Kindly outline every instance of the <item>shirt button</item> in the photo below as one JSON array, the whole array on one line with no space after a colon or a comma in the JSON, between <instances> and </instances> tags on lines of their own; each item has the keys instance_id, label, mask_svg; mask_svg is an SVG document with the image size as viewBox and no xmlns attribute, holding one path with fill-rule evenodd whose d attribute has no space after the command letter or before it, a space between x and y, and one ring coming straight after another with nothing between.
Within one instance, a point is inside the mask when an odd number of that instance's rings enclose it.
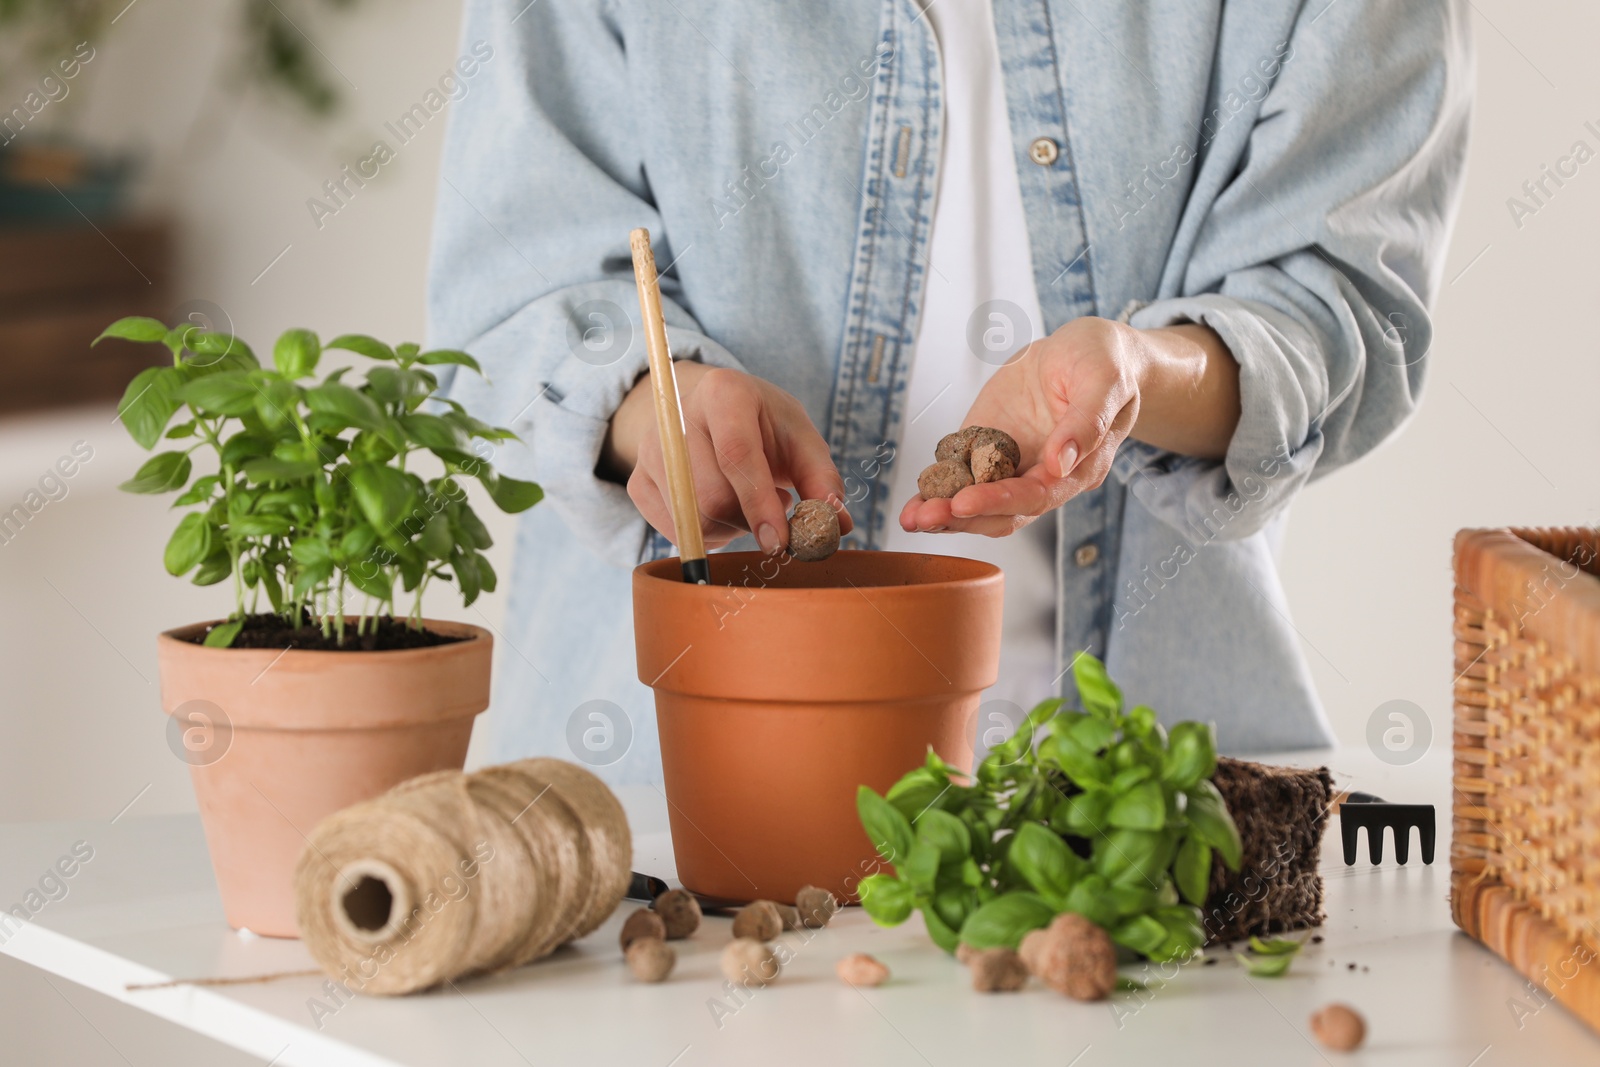
<instances>
[{"instance_id":1,"label":"shirt button","mask_svg":"<svg viewBox=\"0 0 1600 1067\"><path fill-rule=\"evenodd\" d=\"M1098 546L1093 543L1086 543L1077 547L1074 553L1074 561L1079 568L1092 566L1098 559L1099 553Z\"/></svg>"},{"instance_id":2,"label":"shirt button","mask_svg":"<svg viewBox=\"0 0 1600 1067\"><path fill-rule=\"evenodd\" d=\"M1029 147L1029 155L1033 162L1042 166L1051 166L1058 160L1060 152L1059 147L1056 141L1048 137L1041 137L1034 140Z\"/></svg>"}]
</instances>

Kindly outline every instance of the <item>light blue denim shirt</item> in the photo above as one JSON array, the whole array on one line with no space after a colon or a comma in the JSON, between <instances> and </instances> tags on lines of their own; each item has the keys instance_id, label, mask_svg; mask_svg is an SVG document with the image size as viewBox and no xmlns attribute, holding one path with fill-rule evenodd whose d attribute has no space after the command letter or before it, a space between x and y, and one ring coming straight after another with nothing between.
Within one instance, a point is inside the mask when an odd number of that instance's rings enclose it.
<instances>
[{"instance_id":1,"label":"light blue denim shirt","mask_svg":"<svg viewBox=\"0 0 1600 1067\"><path fill-rule=\"evenodd\" d=\"M473 351L493 383L458 374L452 394L478 414L523 436L494 457L507 473L540 481L550 499L521 518L491 715L496 758L545 753L584 759L616 782L660 776L652 697L635 676L629 568L666 550L619 487L593 474L609 417L647 365L626 238L633 226L651 229L674 355L758 374L796 395L828 440L850 496L854 547L876 547L903 502L887 497L925 274L939 157L941 70L937 46L914 0L816 0L805 5L707 0L467 0L463 48L485 41L493 52L451 118L437 208L429 297L431 342ZM1275 569L1274 550L1290 500L1308 481L1348 464L1392 435L1417 407L1432 333L1428 315L1461 185L1472 73L1464 4L1442 0L995 0L995 20L1036 286L1048 330L1083 315L1129 316L1136 327L1202 322L1218 332L1239 362L1242 416L1224 461L1186 458L1128 441L1106 483L1057 511L1058 653L1064 667L1081 648L1103 656L1130 696L1173 719L1212 719L1228 751L1314 746L1330 740Z\"/></svg>"}]
</instances>

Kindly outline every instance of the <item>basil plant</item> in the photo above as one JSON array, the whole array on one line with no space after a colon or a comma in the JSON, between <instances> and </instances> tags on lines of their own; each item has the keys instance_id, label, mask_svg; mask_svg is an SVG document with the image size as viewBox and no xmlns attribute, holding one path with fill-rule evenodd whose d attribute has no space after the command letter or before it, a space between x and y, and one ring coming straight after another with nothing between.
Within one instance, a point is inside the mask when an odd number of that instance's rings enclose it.
<instances>
[{"instance_id":1,"label":"basil plant","mask_svg":"<svg viewBox=\"0 0 1600 1067\"><path fill-rule=\"evenodd\" d=\"M988 753L971 776L930 752L924 765L905 774L883 797L863 785L858 792L858 811L869 838L892 870L863 878L860 889L863 907L879 925L897 925L919 910L933 941L951 953L963 942L976 948L1017 947L1026 932L1048 925L1059 912L1075 912L1103 927L1117 944L1159 961L1188 959L1205 941L1201 914L1216 857L1235 871L1242 860L1240 835L1211 777L1217 765L1211 726L1187 721L1167 732L1146 705L1124 711L1122 694L1096 658L1082 653L1073 666L1083 710L1069 709L1057 698L1034 707L1014 735Z\"/></svg>"},{"instance_id":2,"label":"basil plant","mask_svg":"<svg viewBox=\"0 0 1600 1067\"><path fill-rule=\"evenodd\" d=\"M172 506L186 509L164 550L165 569L203 586L230 581L235 599L229 620L208 632L206 645L229 646L262 603L297 627L312 619L326 635L345 641L347 605L357 593L366 599L355 626L359 635L394 611L399 594L414 596L407 623L420 629L422 593L434 579L455 583L467 605L498 580L483 552L492 538L467 501L461 478L477 478L500 509L520 513L542 497L539 486L495 474L487 460L492 444L515 436L474 419L459 403L434 396L439 384L431 366L454 364L482 373L470 354L452 350L421 351L416 344L388 345L364 335L344 335L322 344L312 331L292 328L278 338L268 367L238 337L131 316L112 323L97 340L112 337L166 346L172 362L142 371L128 384L118 416L135 441L148 450L164 444L121 488L134 493L178 494ZM314 377L324 349L342 349L370 360L359 384L347 381L349 366Z\"/></svg>"}]
</instances>

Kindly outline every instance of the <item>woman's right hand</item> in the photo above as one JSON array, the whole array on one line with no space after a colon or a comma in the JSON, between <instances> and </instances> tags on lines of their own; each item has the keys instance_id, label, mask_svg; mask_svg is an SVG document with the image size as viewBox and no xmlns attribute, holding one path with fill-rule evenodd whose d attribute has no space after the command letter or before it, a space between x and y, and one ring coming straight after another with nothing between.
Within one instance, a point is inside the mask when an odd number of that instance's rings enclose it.
<instances>
[{"instance_id":1,"label":"woman's right hand","mask_svg":"<svg viewBox=\"0 0 1600 1067\"><path fill-rule=\"evenodd\" d=\"M784 550L788 544L787 513L793 489L801 499L828 499L838 512L842 534L852 530L842 482L826 444L797 398L768 382L739 371L682 360L674 364L706 547L718 549L749 530L769 555ZM599 466L602 475L626 483L628 494L649 524L676 544L666 478L649 378L641 378L611 419Z\"/></svg>"}]
</instances>

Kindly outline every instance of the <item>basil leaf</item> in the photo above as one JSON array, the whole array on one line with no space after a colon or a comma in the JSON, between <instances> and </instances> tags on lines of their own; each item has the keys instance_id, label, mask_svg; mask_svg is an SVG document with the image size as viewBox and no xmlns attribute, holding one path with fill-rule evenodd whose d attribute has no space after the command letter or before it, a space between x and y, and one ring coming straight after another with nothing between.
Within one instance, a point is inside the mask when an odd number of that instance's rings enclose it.
<instances>
[{"instance_id":1,"label":"basil leaf","mask_svg":"<svg viewBox=\"0 0 1600 1067\"><path fill-rule=\"evenodd\" d=\"M164 452L157 454L142 464L134 477L118 486L121 490L134 493L151 494L173 491L183 487L188 480L192 467L188 454L177 452Z\"/></svg>"},{"instance_id":2,"label":"basil leaf","mask_svg":"<svg viewBox=\"0 0 1600 1067\"><path fill-rule=\"evenodd\" d=\"M203 645L207 647L230 647L243 626L243 620L234 620L225 622L214 627L209 631L203 641Z\"/></svg>"},{"instance_id":3,"label":"basil leaf","mask_svg":"<svg viewBox=\"0 0 1600 1067\"><path fill-rule=\"evenodd\" d=\"M291 532L293 526L289 518L279 514L261 513L259 514L243 514L230 517L229 524L230 532L251 537L284 536Z\"/></svg>"},{"instance_id":4,"label":"basil leaf","mask_svg":"<svg viewBox=\"0 0 1600 1067\"><path fill-rule=\"evenodd\" d=\"M389 572L380 568L370 568L356 567L345 573L352 585L362 592L383 603L391 601L393 597L392 578Z\"/></svg>"},{"instance_id":5,"label":"basil leaf","mask_svg":"<svg viewBox=\"0 0 1600 1067\"><path fill-rule=\"evenodd\" d=\"M917 839L928 844L938 851L941 863L956 862L969 856L971 851L971 842L966 826L954 816L937 808L924 811L914 824Z\"/></svg>"},{"instance_id":6,"label":"basil leaf","mask_svg":"<svg viewBox=\"0 0 1600 1067\"><path fill-rule=\"evenodd\" d=\"M91 343L91 348L107 337L113 337L143 343L163 341L168 331L166 325L156 319L139 316L128 316L113 322L97 337Z\"/></svg>"},{"instance_id":7,"label":"basil leaf","mask_svg":"<svg viewBox=\"0 0 1600 1067\"><path fill-rule=\"evenodd\" d=\"M1077 785L1085 789L1095 786L1108 786L1112 777L1104 760L1094 751L1081 746L1068 735L1050 737L1041 747L1041 759L1055 764Z\"/></svg>"},{"instance_id":8,"label":"basil leaf","mask_svg":"<svg viewBox=\"0 0 1600 1067\"><path fill-rule=\"evenodd\" d=\"M246 431L242 431L231 436L224 442L220 457L223 464L238 467L247 459L271 454L274 445L270 438Z\"/></svg>"},{"instance_id":9,"label":"basil leaf","mask_svg":"<svg viewBox=\"0 0 1600 1067\"><path fill-rule=\"evenodd\" d=\"M245 371L231 370L199 377L182 386L178 393L180 399L202 413L237 417L253 410L258 388Z\"/></svg>"},{"instance_id":10,"label":"basil leaf","mask_svg":"<svg viewBox=\"0 0 1600 1067\"><path fill-rule=\"evenodd\" d=\"M333 573L334 563L330 560L304 566L296 576L292 587L293 595L297 598L304 598L309 591L327 581ZM355 570L366 571L358 566Z\"/></svg>"},{"instance_id":11,"label":"basil leaf","mask_svg":"<svg viewBox=\"0 0 1600 1067\"><path fill-rule=\"evenodd\" d=\"M1123 702L1121 691L1110 678L1102 662L1088 653L1080 653L1073 662L1072 669L1079 696L1086 712L1107 719L1114 718L1121 710Z\"/></svg>"},{"instance_id":12,"label":"basil leaf","mask_svg":"<svg viewBox=\"0 0 1600 1067\"><path fill-rule=\"evenodd\" d=\"M281 334L274 347L274 363L280 373L291 379L306 377L313 373L320 357L321 347L316 333L303 329L291 329Z\"/></svg>"},{"instance_id":13,"label":"basil leaf","mask_svg":"<svg viewBox=\"0 0 1600 1067\"><path fill-rule=\"evenodd\" d=\"M1078 881L1067 895L1065 910L1079 914L1101 926L1109 928L1117 919L1116 910L1110 898L1110 884L1104 876L1097 873L1090 873Z\"/></svg>"},{"instance_id":14,"label":"basil leaf","mask_svg":"<svg viewBox=\"0 0 1600 1067\"><path fill-rule=\"evenodd\" d=\"M864 784L857 791L857 812L866 834L880 856L887 862L898 865L904 863L909 856L914 838L910 823L902 813Z\"/></svg>"},{"instance_id":15,"label":"basil leaf","mask_svg":"<svg viewBox=\"0 0 1600 1067\"><path fill-rule=\"evenodd\" d=\"M940 865L940 854L934 846L923 840L914 840L903 865L896 865L900 875L918 895L929 895L934 892Z\"/></svg>"},{"instance_id":16,"label":"basil leaf","mask_svg":"<svg viewBox=\"0 0 1600 1067\"><path fill-rule=\"evenodd\" d=\"M1040 727L1055 716L1063 701L1057 697L1041 702L1028 712L1013 735L1000 744L992 747L989 755L1003 765L1010 765L1022 760L1032 751L1034 738Z\"/></svg>"},{"instance_id":17,"label":"basil leaf","mask_svg":"<svg viewBox=\"0 0 1600 1067\"><path fill-rule=\"evenodd\" d=\"M1263 955L1292 955L1297 953L1303 948L1303 944L1300 940L1276 938L1265 940L1253 935L1249 940L1250 951Z\"/></svg>"},{"instance_id":18,"label":"basil leaf","mask_svg":"<svg viewBox=\"0 0 1600 1067\"><path fill-rule=\"evenodd\" d=\"M175 394L182 384L182 372L170 366L148 368L139 372L129 384L118 406L118 417L135 441L145 449L153 448L160 439L168 423L179 407Z\"/></svg>"},{"instance_id":19,"label":"basil leaf","mask_svg":"<svg viewBox=\"0 0 1600 1067\"><path fill-rule=\"evenodd\" d=\"M1156 731L1158 725L1156 712L1147 705L1137 705L1126 714L1126 730L1131 733L1141 738L1147 738Z\"/></svg>"},{"instance_id":20,"label":"basil leaf","mask_svg":"<svg viewBox=\"0 0 1600 1067\"><path fill-rule=\"evenodd\" d=\"M232 561L222 544L214 544L212 551L199 567L191 580L194 585L202 587L217 584L232 575Z\"/></svg>"},{"instance_id":21,"label":"basil leaf","mask_svg":"<svg viewBox=\"0 0 1600 1067\"><path fill-rule=\"evenodd\" d=\"M1127 767L1119 771L1114 775L1110 784L1110 788L1113 793L1119 796L1145 780L1152 778L1154 774L1150 767L1141 764ZM1120 751L1127 752L1126 748Z\"/></svg>"},{"instance_id":22,"label":"basil leaf","mask_svg":"<svg viewBox=\"0 0 1600 1067\"><path fill-rule=\"evenodd\" d=\"M345 334L327 342L323 347L329 349L339 349L351 351L372 359L387 361L394 361L396 357L394 351L387 345L367 335L353 334Z\"/></svg>"},{"instance_id":23,"label":"basil leaf","mask_svg":"<svg viewBox=\"0 0 1600 1067\"><path fill-rule=\"evenodd\" d=\"M305 390L306 405L315 413L329 417L345 425L380 433L388 429L383 415L377 404L368 396L341 382L333 381Z\"/></svg>"},{"instance_id":24,"label":"basil leaf","mask_svg":"<svg viewBox=\"0 0 1600 1067\"><path fill-rule=\"evenodd\" d=\"M1161 902L1161 894L1155 889L1145 886L1112 884L1105 891L1104 897L1107 904L1120 919L1152 910Z\"/></svg>"},{"instance_id":25,"label":"basil leaf","mask_svg":"<svg viewBox=\"0 0 1600 1067\"><path fill-rule=\"evenodd\" d=\"M451 535L448 517L441 512L433 515L426 523L417 539L418 547L433 559L440 560L448 560L454 545L454 540Z\"/></svg>"},{"instance_id":26,"label":"basil leaf","mask_svg":"<svg viewBox=\"0 0 1600 1067\"><path fill-rule=\"evenodd\" d=\"M1117 731L1113 724L1103 719L1080 713L1069 723L1064 725L1064 731L1077 745L1091 753L1100 751L1108 746L1116 739Z\"/></svg>"},{"instance_id":27,"label":"basil leaf","mask_svg":"<svg viewBox=\"0 0 1600 1067\"><path fill-rule=\"evenodd\" d=\"M1086 864L1054 833L1039 823L1026 823L1017 830L1007 853L1007 861L1020 877L1046 898L1055 901L1063 900L1075 882L1084 872Z\"/></svg>"},{"instance_id":28,"label":"basil leaf","mask_svg":"<svg viewBox=\"0 0 1600 1067\"><path fill-rule=\"evenodd\" d=\"M1142 914L1124 921L1107 931L1114 942L1147 956L1153 955L1168 938L1168 932L1164 925L1148 914Z\"/></svg>"},{"instance_id":29,"label":"basil leaf","mask_svg":"<svg viewBox=\"0 0 1600 1067\"><path fill-rule=\"evenodd\" d=\"M1107 791L1096 789L1091 789L1067 798L1057 806L1056 812L1052 817L1052 826L1058 830L1065 830L1083 837L1096 838L1110 829L1108 814L1114 798Z\"/></svg>"},{"instance_id":30,"label":"basil leaf","mask_svg":"<svg viewBox=\"0 0 1600 1067\"><path fill-rule=\"evenodd\" d=\"M373 464L353 464L347 468L347 477L356 502L368 523L386 536L391 531L395 531L411 510L414 498L412 483L405 473L391 467Z\"/></svg>"},{"instance_id":31,"label":"basil leaf","mask_svg":"<svg viewBox=\"0 0 1600 1067\"><path fill-rule=\"evenodd\" d=\"M480 365L472 356L464 352L453 350L432 350L417 357L417 362L427 365L454 364L468 367L481 376L482 372Z\"/></svg>"},{"instance_id":32,"label":"basil leaf","mask_svg":"<svg viewBox=\"0 0 1600 1067\"><path fill-rule=\"evenodd\" d=\"M977 948L1004 947L1015 949L1024 935L1031 931L1048 925L1057 914L1056 909L1036 894L1024 892L1013 892L1000 897L980 907L967 918L960 931L960 941Z\"/></svg>"},{"instance_id":33,"label":"basil leaf","mask_svg":"<svg viewBox=\"0 0 1600 1067\"><path fill-rule=\"evenodd\" d=\"M1164 784L1182 790L1190 789L1203 779L1209 778L1216 769L1217 761L1214 732L1210 724L1195 722L1183 722L1175 725L1170 732L1167 752L1164 757L1161 777Z\"/></svg>"},{"instance_id":34,"label":"basil leaf","mask_svg":"<svg viewBox=\"0 0 1600 1067\"><path fill-rule=\"evenodd\" d=\"M210 499L219 481L218 475L207 475L195 480L184 493L174 500L172 507L186 506L204 502Z\"/></svg>"},{"instance_id":35,"label":"basil leaf","mask_svg":"<svg viewBox=\"0 0 1600 1067\"><path fill-rule=\"evenodd\" d=\"M1157 951L1155 958L1161 961L1177 959L1185 960L1195 955L1205 943L1205 934L1200 913L1197 908L1179 905L1156 908L1151 914L1166 927L1168 937Z\"/></svg>"},{"instance_id":36,"label":"basil leaf","mask_svg":"<svg viewBox=\"0 0 1600 1067\"><path fill-rule=\"evenodd\" d=\"M919 767L908 773L892 786L885 797L892 804L909 820L914 820L930 809L951 787L948 780L924 767Z\"/></svg>"},{"instance_id":37,"label":"basil leaf","mask_svg":"<svg viewBox=\"0 0 1600 1067\"><path fill-rule=\"evenodd\" d=\"M1171 857L1171 848L1165 833L1132 829L1115 829L1095 845L1095 868L1112 883L1140 887L1157 888L1164 876Z\"/></svg>"},{"instance_id":38,"label":"basil leaf","mask_svg":"<svg viewBox=\"0 0 1600 1067\"><path fill-rule=\"evenodd\" d=\"M1117 797L1110 807L1107 818L1113 827L1140 830L1162 830L1166 821L1166 797L1159 783L1153 781L1143 781Z\"/></svg>"},{"instance_id":39,"label":"basil leaf","mask_svg":"<svg viewBox=\"0 0 1600 1067\"><path fill-rule=\"evenodd\" d=\"M259 364L250 348L241 340L227 333L185 327L181 332L184 346L198 358L190 362L199 371L209 368L215 370L238 371L258 368Z\"/></svg>"},{"instance_id":40,"label":"basil leaf","mask_svg":"<svg viewBox=\"0 0 1600 1067\"><path fill-rule=\"evenodd\" d=\"M1279 977L1286 973L1294 959L1294 955L1280 955L1257 958L1251 958L1236 952L1235 957L1252 977Z\"/></svg>"},{"instance_id":41,"label":"basil leaf","mask_svg":"<svg viewBox=\"0 0 1600 1067\"><path fill-rule=\"evenodd\" d=\"M304 566L315 566L332 561L332 553L327 542L317 537L307 536L296 539L290 547L290 554L294 561Z\"/></svg>"},{"instance_id":42,"label":"basil leaf","mask_svg":"<svg viewBox=\"0 0 1600 1067\"><path fill-rule=\"evenodd\" d=\"M959 945L959 938L956 932L943 921L932 906L926 906L921 909L928 934L938 947L948 953L954 953Z\"/></svg>"},{"instance_id":43,"label":"basil leaf","mask_svg":"<svg viewBox=\"0 0 1600 1067\"><path fill-rule=\"evenodd\" d=\"M442 417L425 413L413 413L400 416L400 424L407 437L420 446L432 449L461 449L466 443L465 437L455 425Z\"/></svg>"},{"instance_id":44,"label":"basil leaf","mask_svg":"<svg viewBox=\"0 0 1600 1067\"><path fill-rule=\"evenodd\" d=\"M1209 890L1209 885L1212 867L1212 848L1191 834L1185 837L1174 862L1173 874L1179 890L1184 899L1197 906L1204 906Z\"/></svg>"},{"instance_id":45,"label":"basil leaf","mask_svg":"<svg viewBox=\"0 0 1600 1067\"><path fill-rule=\"evenodd\" d=\"M861 880L858 890L863 909L876 924L883 926L895 926L904 922L914 910L914 898L909 886L887 874L873 874Z\"/></svg>"},{"instance_id":46,"label":"basil leaf","mask_svg":"<svg viewBox=\"0 0 1600 1067\"><path fill-rule=\"evenodd\" d=\"M452 514L452 520L459 531L462 540L480 550L492 547L493 540L487 528L471 507L463 502Z\"/></svg>"},{"instance_id":47,"label":"basil leaf","mask_svg":"<svg viewBox=\"0 0 1600 1067\"><path fill-rule=\"evenodd\" d=\"M1184 813L1191 825L1191 832L1218 852L1229 869L1237 872L1242 861L1242 844L1238 830L1219 791L1210 780L1202 780L1187 792L1187 801Z\"/></svg>"},{"instance_id":48,"label":"basil leaf","mask_svg":"<svg viewBox=\"0 0 1600 1067\"><path fill-rule=\"evenodd\" d=\"M504 513L515 514L524 511L538 503L543 497L542 488L537 484L496 475L486 470L478 475L496 504Z\"/></svg>"},{"instance_id":49,"label":"basil leaf","mask_svg":"<svg viewBox=\"0 0 1600 1067\"><path fill-rule=\"evenodd\" d=\"M946 926L953 930L960 930L976 905L975 895L970 887L962 886L952 886L937 890L931 903L932 909Z\"/></svg>"},{"instance_id":50,"label":"basil leaf","mask_svg":"<svg viewBox=\"0 0 1600 1067\"><path fill-rule=\"evenodd\" d=\"M309 481L321 472L322 468L320 464L304 461L290 461L269 457L258 457L244 461L240 470L250 482L259 484L264 482L291 484Z\"/></svg>"},{"instance_id":51,"label":"basil leaf","mask_svg":"<svg viewBox=\"0 0 1600 1067\"><path fill-rule=\"evenodd\" d=\"M204 513L194 512L184 516L169 540L164 551L163 562L168 573L174 576L182 575L202 562L210 552L212 544L212 527Z\"/></svg>"}]
</instances>

